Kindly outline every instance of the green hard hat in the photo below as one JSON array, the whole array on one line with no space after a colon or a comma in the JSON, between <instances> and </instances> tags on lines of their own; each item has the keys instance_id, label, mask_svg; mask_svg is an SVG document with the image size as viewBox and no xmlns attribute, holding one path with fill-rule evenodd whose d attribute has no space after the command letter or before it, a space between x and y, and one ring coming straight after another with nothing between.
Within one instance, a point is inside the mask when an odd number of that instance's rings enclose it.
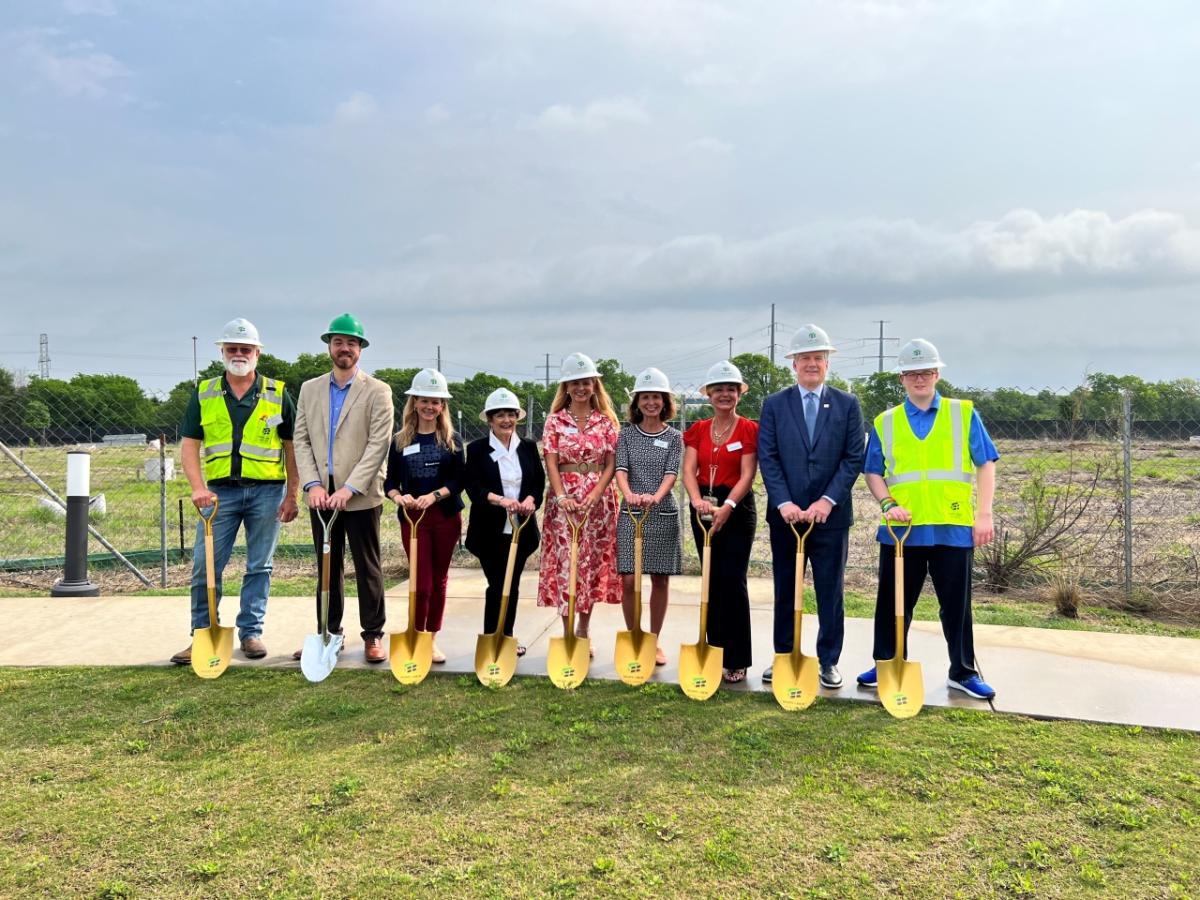
<instances>
[{"instance_id":1,"label":"green hard hat","mask_svg":"<svg viewBox=\"0 0 1200 900\"><path fill-rule=\"evenodd\" d=\"M352 315L348 313L344 313L332 319L326 332L321 336L323 341L328 344L333 335L351 336L357 338L363 348L369 347L369 343L365 336L361 323Z\"/></svg>"}]
</instances>

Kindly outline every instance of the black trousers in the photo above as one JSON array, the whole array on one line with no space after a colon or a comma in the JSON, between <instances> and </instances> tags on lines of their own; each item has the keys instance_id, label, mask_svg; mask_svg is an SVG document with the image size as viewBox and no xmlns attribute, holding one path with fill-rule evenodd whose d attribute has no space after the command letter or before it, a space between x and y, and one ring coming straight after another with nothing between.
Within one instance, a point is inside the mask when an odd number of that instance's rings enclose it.
<instances>
[{"instance_id":1,"label":"black trousers","mask_svg":"<svg viewBox=\"0 0 1200 900\"><path fill-rule=\"evenodd\" d=\"M330 567L329 631L340 631L344 607L344 547L348 541L356 572L361 632L363 638L382 637L385 618L384 584L381 566L380 529L381 507L371 509L339 512L331 530ZM324 529L315 511L310 510L310 523L318 560L318 580L321 576ZM320 580L317 582L317 615L319 624L320 608ZM329 512L322 512L328 518Z\"/></svg>"},{"instance_id":2,"label":"black trousers","mask_svg":"<svg viewBox=\"0 0 1200 900\"><path fill-rule=\"evenodd\" d=\"M706 640L711 645L723 647L723 664L726 669L747 668L752 665L751 628L747 573L756 527L756 514L753 494L749 493L735 508L725 526L712 537L711 566ZM689 519L699 555L703 555L704 535L696 521L694 511L688 509ZM713 492L719 502L723 502L731 491L730 487L716 485Z\"/></svg>"},{"instance_id":3,"label":"black trousers","mask_svg":"<svg viewBox=\"0 0 1200 900\"><path fill-rule=\"evenodd\" d=\"M939 602L940 618L949 653L949 678L960 682L976 673L971 606L971 585L973 549L936 545L925 547L904 547L905 644L907 657L908 635L914 610L927 576L931 579ZM895 571L893 546L881 544L874 641L874 660L890 659L895 656Z\"/></svg>"},{"instance_id":4,"label":"black trousers","mask_svg":"<svg viewBox=\"0 0 1200 900\"><path fill-rule=\"evenodd\" d=\"M485 593L485 604L483 633L489 634L495 631L499 614L511 540L511 536L500 534L478 558L487 581ZM518 549L504 625L504 635L513 636L519 592L520 577L526 563L536 545L532 548L518 544Z\"/></svg>"},{"instance_id":5,"label":"black trousers","mask_svg":"<svg viewBox=\"0 0 1200 900\"><path fill-rule=\"evenodd\" d=\"M844 576L848 555L848 529L826 529L814 528L805 542L806 565L812 571L812 585L816 596L819 627L816 646L819 663L824 666L835 665L839 662L844 640ZM774 645L776 653L790 653L793 649L795 584L797 539L788 524L773 516L769 521L774 583ZM808 527L807 523L798 523L796 527L801 534Z\"/></svg>"}]
</instances>

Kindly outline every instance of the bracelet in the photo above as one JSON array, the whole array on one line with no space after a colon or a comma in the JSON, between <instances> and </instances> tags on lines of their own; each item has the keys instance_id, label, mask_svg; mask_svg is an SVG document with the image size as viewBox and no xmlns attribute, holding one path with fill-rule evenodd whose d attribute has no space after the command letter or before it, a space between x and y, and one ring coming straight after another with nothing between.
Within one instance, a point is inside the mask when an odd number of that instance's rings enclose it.
<instances>
[{"instance_id":1,"label":"bracelet","mask_svg":"<svg viewBox=\"0 0 1200 900\"><path fill-rule=\"evenodd\" d=\"M888 495L878 501L882 509L885 504L889 503L896 504L895 499L890 495Z\"/></svg>"},{"instance_id":2,"label":"bracelet","mask_svg":"<svg viewBox=\"0 0 1200 900\"><path fill-rule=\"evenodd\" d=\"M901 505L893 499L889 497L881 501L881 511L885 513Z\"/></svg>"},{"instance_id":3,"label":"bracelet","mask_svg":"<svg viewBox=\"0 0 1200 900\"><path fill-rule=\"evenodd\" d=\"M737 509L737 502L730 498L725 498L723 505L730 506Z\"/></svg>"}]
</instances>

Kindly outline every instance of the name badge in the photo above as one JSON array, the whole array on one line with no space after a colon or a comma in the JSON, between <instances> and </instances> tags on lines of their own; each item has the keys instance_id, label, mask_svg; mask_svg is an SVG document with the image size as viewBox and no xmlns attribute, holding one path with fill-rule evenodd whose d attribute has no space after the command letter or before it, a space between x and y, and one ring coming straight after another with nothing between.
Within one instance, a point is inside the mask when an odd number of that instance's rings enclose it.
<instances>
[{"instance_id":1,"label":"name badge","mask_svg":"<svg viewBox=\"0 0 1200 900\"><path fill-rule=\"evenodd\" d=\"M669 448L669 444L667 441L660 439L655 439L653 442L654 446L660 448L665 449Z\"/></svg>"},{"instance_id":2,"label":"name badge","mask_svg":"<svg viewBox=\"0 0 1200 900\"><path fill-rule=\"evenodd\" d=\"M579 433L578 427L573 426L569 426L562 429L562 434L574 435Z\"/></svg>"},{"instance_id":3,"label":"name badge","mask_svg":"<svg viewBox=\"0 0 1200 900\"><path fill-rule=\"evenodd\" d=\"M414 443L407 446L403 449L402 454L404 456L410 456L419 453L422 445Z\"/></svg>"},{"instance_id":4,"label":"name badge","mask_svg":"<svg viewBox=\"0 0 1200 900\"><path fill-rule=\"evenodd\" d=\"M732 452L732 451L741 450L743 446L742 442L738 441L736 442L732 442L726 445L726 450Z\"/></svg>"},{"instance_id":5,"label":"name badge","mask_svg":"<svg viewBox=\"0 0 1200 900\"><path fill-rule=\"evenodd\" d=\"M492 461L499 462L505 455L500 449L495 449L491 452L490 457Z\"/></svg>"}]
</instances>

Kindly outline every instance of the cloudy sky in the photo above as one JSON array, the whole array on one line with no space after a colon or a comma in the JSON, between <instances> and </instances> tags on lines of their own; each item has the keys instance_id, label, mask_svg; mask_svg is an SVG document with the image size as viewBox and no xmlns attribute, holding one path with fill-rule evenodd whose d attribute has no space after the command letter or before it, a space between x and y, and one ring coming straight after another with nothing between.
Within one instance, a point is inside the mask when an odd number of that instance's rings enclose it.
<instances>
[{"instance_id":1,"label":"cloudy sky","mask_svg":"<svg viewBox=\"0 0 1200 900\"><path fill-rule=\"evenodd\" d=\"M438 344L451 380L483 368L522 380L574 350L621 359L628 370L656 364L687 385L728 352L767 351L771 303L776 304L780 345L798 324L819 322L841 347L834 369L847 378L875 370L879 319L891 338L928 337L942 349L953 382L976 385L1075 386L1088 371L1130 372L1153 380L1200 375L1200 5L1094 0L857 0L782 2L678 0L393 2L50 0L0 7L0 289L5 311L0 366L37 373L38 334L49 334L52 376L119 371L160 390L192 375L192 335L205 362L222 323L246 315L276 355L321 350L319 335L333 314L352 310L368 327L367 367L432 365Z\"/></svg>"}]
</instances>

